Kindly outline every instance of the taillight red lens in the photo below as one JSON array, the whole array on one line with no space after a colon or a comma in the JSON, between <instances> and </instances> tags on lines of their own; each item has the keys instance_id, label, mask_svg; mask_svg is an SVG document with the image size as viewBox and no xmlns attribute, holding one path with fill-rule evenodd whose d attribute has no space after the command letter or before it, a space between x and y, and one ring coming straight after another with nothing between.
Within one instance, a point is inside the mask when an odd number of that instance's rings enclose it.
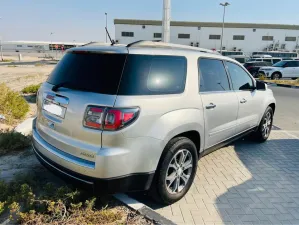
<instances>
[{"instance_id":1,"label":"taillight red lens","mask_svg":"<svg viewBox=\"0 0 299 225\"><path fill-rule=\"evenodd\" d=\"M248 70L254 67L252 66L248 66L247 69Z\"/></svg>"},{"instance_id":2,"label":"taillight red lens","mask_svg":"<svg viewBox=\"0 0 299 225\"><path fill-rule=\"evenodd\" d=\"M97 129L101 129L102 127L102 122L104 114L104 108L94 107L88 107L86 111L84 122L84 126L87 127Z\"/></svg>"},{"instance_id":3,"label":"taillight red lens","mask_svg":"<svg viewBox=\"0 0 299 225\"><path fill-rule=\"evenodd\" d=\"M127 109L108 109L105 117L104 130L117 130L126 126L132 122L137 117L139 110L138 108L129 108L131 109L125 108Z\"/></svg>"},{"instance_id":4,"label":"taillight red lens","mask_svg":"<svg viewBox=\"0 0 299 225\"><path fill-rule=\"evenodd\" d=\"M139 108L124 108L126 109L109 108L99 107L89 106L86 111L85 117L84 120L84 126L90 128L106 130L113 131L118 130L132 123L137 117L139 112Z\"/></svg>"}]
</instances>

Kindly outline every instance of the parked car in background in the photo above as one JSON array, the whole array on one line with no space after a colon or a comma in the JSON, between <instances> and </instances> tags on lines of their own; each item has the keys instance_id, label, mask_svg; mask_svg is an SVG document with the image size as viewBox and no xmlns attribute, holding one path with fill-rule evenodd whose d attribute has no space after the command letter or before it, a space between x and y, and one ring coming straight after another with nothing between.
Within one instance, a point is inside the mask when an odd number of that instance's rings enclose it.
<instances>
[{"instance_id":1,"label":"parked car in background","mask_svg":"<svg viewBox=\"0 0 299 225\"><path fill-rule=\"evenodd\" d=\"M278 58L268 57L266 58L252 58L248 61L250 62L254 61L254 62L258 61L263 62L270 62L272 65L283 60L282 58Z\"/></svg>"},{"instance_id":2,"label":"parked car in background","mask_svg":"<svg viewBox=\"0 0 299 225\"><path fill-rule=\"evenodd\" d=\"M272 66L272 63L271 62L261 61L258 61L254 62L246 62L243 66L250 72L252 76L256 78L257 76L258 78L258 73L260 68L263 67L268 66Z\"/></svg>"},{"instance_id":3,"label":"parked car in background","mask_svg":"<svg viewBox=\"0 0 299 225\"><path fill-rule=\"evenodd\" d=\"M257 142L265 142L270 135L275 107L275 99L271 90L263 83L255 80L241 64L230 58L215 54L211 50L159 42L143 41L126 45L105 46L96 44L70 49L52 72L47 81L43 83L37 94L37 117L33 123L33 150L42 164L59 175L89 186L97 192L122 192L144 190L150 190L150 194L160 202L168 204L176 202L186 194L191 186L197 171L198 160L203 156L232 141L251 133Z\"/></svg>"},{"instance_id":4,"label":"parked car in background","mask_svg":"<svg viewBox=\"0 0 299 225\"><path fill-rule=\"evenodd\" d=\"M229 57L237 61L242 64L243 64L250 60L250 57L243 55L230 55L226 57Z\"/></svg>"},{"instance_id":5,"label":"parked car in background","mask_svg":"<svg viewBox=\"0 0 299 225\"><path fill-rule=\"evenodd\" d=\"M259 74L263 75L269 78L273 79L290 78L295 79L299 78L299 61L295 60L283 60L285 61L281 61L269 67L261 67L259 70Z\"/></svg>"}]
</instances>

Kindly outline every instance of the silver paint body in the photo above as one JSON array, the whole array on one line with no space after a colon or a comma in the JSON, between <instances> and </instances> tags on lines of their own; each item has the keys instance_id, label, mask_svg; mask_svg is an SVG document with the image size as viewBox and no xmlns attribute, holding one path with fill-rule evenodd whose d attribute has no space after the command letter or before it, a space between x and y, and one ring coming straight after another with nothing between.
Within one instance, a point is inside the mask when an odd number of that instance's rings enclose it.
<instances>
[{"instance_id":1,"label":"silver paint body","mask_svg":"<svg viewBox=\"0 0 299 225\"><path fill-rule=\"evenodd\" d=\"M276 102L271 90L261 91L236 91L199 93L198 57L211 58L229 61L242 65L232 59L215 54L201 52L193 48L154 46L138 46L127 47L119 46L88 46L78 48L92 51L116 53L163 55L175 55L187 57L187 71L185 91L181 94L140 96L127 96L105 95L61 88L55 93L51 91L52 85L46 82L40 88L38 98L38 108L36 126L33 131L33 141L40 152L49 159L72 171L88 176L98 178L114 178L137 173L146 173L155 171L162 153L166 145L173 137L188 131L197 131L200 136L200 152L221 142L258 125L268 105ZM85 128L82 124L85 111L88 105L94 105L116 107L140 107L140 113L138 119L132 124L125 128L118 131L104 131ZM61 104L66 106L65 118L60 118L42 109L42 104L48 94L57 94L66 97L68 101L63 100ZM217 106L212 109L205 109L211 102ZM243 99L247 99L247 103L240 103Z\"/></svg>"}]
</instances>

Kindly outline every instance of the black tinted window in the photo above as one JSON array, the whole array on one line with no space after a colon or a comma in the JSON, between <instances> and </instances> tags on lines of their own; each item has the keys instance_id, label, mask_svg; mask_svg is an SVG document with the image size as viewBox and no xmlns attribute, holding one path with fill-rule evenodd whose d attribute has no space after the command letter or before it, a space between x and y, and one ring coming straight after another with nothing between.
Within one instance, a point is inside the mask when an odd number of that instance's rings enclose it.
<instances>
[{"instance_id":1,"label":"black tinted window","mask_svg":"<svg viewBox=\"0 0 299 225\"><path fill-rule=\"evenodd\" d=\"M210 59L199 59L198 65L199 69L200 83L200 92L221 91L226 91L230 90L230 88L228 78L222 61L218 60Z\"/></svg>"},{"instance_id":2,"label":"black tinted window","mask_svg":"<svg viewBox=\"0 0 299 225\"><path fill-rule=\"evenodd\" d=\"M290 61L286 63L286 67L298 67L299 66L297 61Z\"/></svg>"},{"instance_id":3,"label":"black tinted window","mask_svg":"<svg viewBox=\"0 0 299 225\"><path fill-rule=\"evenodd\" d=\"M171 94L175 94L182 93L185 88L186 72L186 68L187 61L185 57L177 56L163 56L141 55L128 55L126 65L123 74L118 94L121 95L148 95Z\"/></svg>"},{"instance_id":4,"label":"black tinted window","mask_svg":"<svg viewBox=\"0 0 299 225\"><path fill-rule=\"evenodd\" d=\"M49 77L47 81L48 82L55 85L62 83L64 83L64 87L81 90L105 94L116 94L125 61L127 54L93 54L85 52L78 52L76 53L67 53L63 58L57 65Z\"/></svg>"},{"instance_id":5,"label":"black tinted window","mask_svg":"<svg viewBox=\"0 0 299 225\"><path fill-rule=\"evenodd\" d=\"M227 67L230 75L231 77L232 83L234 90L247 90L252 88L253 84L253 82L251 78L245 71L245 70L238 65L230 62L226 62Z\"/></svg>"}]
</instances>

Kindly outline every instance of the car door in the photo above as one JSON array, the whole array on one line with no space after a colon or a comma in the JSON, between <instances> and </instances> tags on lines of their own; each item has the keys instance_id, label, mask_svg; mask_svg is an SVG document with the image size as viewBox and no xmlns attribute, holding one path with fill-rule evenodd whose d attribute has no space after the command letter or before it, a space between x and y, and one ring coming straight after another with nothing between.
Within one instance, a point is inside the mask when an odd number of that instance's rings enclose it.
<instances>
[{"instance_id":1,"label":"car door","mask_svg":"<svg viewBox=\"0 0 299 225\"><path fill-rule=\"evenodd\" d=\"M283 66L282 75L283 73L283 77L292 78L292 77L296 77L297 69L297 65L296 61L289 61Z\"/></svg>"},{"instance_id":2,"label":"car door","mask_svg":"<svg viewBox=\"0 0 299 225\"><path fill-rule=\"evenodd\" d=\"M232 91L231 86L229 82L228 76L226 71L222 60L203 58L198 59L199 78L199 88L200 94L202 101L204 114L205 124L205 149L213 146L235 135L237 123L238 105L238 99L234 91Z\"/></svg>"},{"instance_id":3,"label":"car door","mask_svg":"<svg viewBox=\"0 0 299 225\"><path fill-rule=\"evenodd\" d=\"M299 61L294 61L295 65L295 72L292 77L293 78L299 78Z\"/></svg>"},{"instance_id":4,"label":"car door","mask_svg":"<svg viewBox=\"0 0 299 225\"><path fill-rule=\"evenodd\" d=\"M249 129L257 126L259 121L261 112L260 108L262 105L263 99L263 95L257 91L254 87L254 82L252 77L240 66L232 62L226 62L226 67L228 71L231 81L233 89L236 94L238 98L239 108L238 112L236 133L238 134L243 132Z\"/></svg>"}]
</instances>

